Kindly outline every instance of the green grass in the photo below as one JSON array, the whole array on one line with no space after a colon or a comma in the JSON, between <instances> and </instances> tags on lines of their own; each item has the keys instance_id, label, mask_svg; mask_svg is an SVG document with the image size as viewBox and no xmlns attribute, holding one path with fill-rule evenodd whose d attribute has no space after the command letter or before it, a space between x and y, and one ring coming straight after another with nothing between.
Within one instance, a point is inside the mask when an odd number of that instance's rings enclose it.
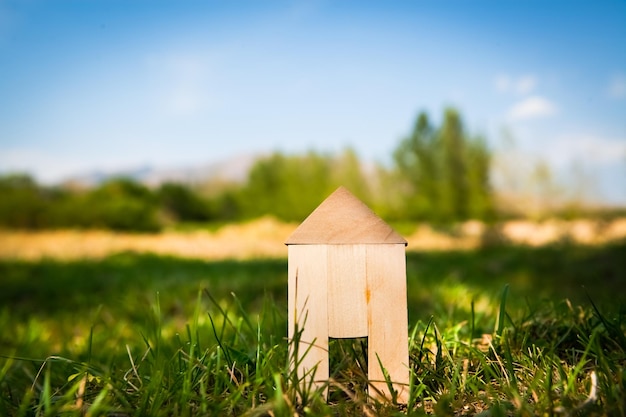
<instances>
[{"instance_id":1,"label":"green grass","mask_svg":"<svg viewBox=\"0 0 626 417\"><path fill-rule=\"evenodd\" d=\"M477 415L626 415L626 259L626 242L592 248L564 244L541 248L497 247L475 251L412 253L407 255L411 381L409 405L367 401L366 343L363 339L331 341L331 377L329 402L318 392L303 389L290 369L286 336L287 260L230 261L210 262L125 253L97 261L0 261L0 415L14 416L89 416L304 415Z\"/></svg>"}]
</instances>

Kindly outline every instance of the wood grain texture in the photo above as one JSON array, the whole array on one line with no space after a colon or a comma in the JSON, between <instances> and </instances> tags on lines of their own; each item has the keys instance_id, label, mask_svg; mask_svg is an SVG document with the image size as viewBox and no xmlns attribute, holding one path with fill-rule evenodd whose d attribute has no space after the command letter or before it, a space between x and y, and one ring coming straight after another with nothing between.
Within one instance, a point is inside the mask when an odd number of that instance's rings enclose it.
<instances>
[{"instance_id":1,"label":"wood grain texture","mask_svg":"<svg viewBox=\"0 0 626 417\"><path fill-rule=\"evenodd\" d=\"M390 377L399 402L407 403L409 378L405 240L345 188L340 187L315 209L287 240L289 259L289 336L292 341L296 326L303 331L298 346L298 375L306 386L312 378L318 388L329 378L328 338L347 338L368 337L368 377L371 387L370 394L386 398L392 398L385 380L385 373Z\"/></svg>"},{"instance_id":2,"label":"wood grain texture","mask_svg":"<svg viewBox=\"0 0 626 417\"><path fill-rule=\"evenodd\" d=\"M314 245L300 246L296 245L288 247L289 264L288 269L288 290L289 294L288 309L289 340L292 341L296 327L301 331L301 337L298 346L297 356L298 366L297 373L300 378L306 376L302 383L306 385L312 378L316 387L322 386L329 379L328 336L328 305L327 301L328 287L326 260L327 256L327 245ZM295 349L294 345L290 342L290 348Z\"/></svg>"},{"instance_id":3,"label":"wood grain texture","mask_svg":"<svg viewBox=\"0 0 626 417\"><path fill-rule=\"evenodd\" d=\"M328 303L329 337L338 338L349 338L366 337L368 334L366 286L366 245L328 245L328 260L327 264L328 288Z\"/></svg>"},{"instance_id":4,"label":"wood grain texture","mask_svg":"<svg viewBox=\"0 0 626 417\"><path fill-rule=\"evenodd\" d=\"M344 244L375 243L406 244L406 240L396 232L361 201L343 187L340 187L318 206L291 235L286 241L286 245L303 244Z\"/></svg>"},{"instance_id":5,"label":"wood grain texture","mask_svg":"<svg viewBox=\"0 0 626 417\"><path fill-rule=\"evenodd\" d=\"M368 310L368 378L373 386L385 397L391 398L379 360L388 373L394 389L398 394L398 401L404 403L408 401L409 368L408 355L408 324L406 278L406 262L404 245L400 244L392 245L367 245L366 263L367 273L367 289L370 295Z\"/></svg>"}]
</instances>

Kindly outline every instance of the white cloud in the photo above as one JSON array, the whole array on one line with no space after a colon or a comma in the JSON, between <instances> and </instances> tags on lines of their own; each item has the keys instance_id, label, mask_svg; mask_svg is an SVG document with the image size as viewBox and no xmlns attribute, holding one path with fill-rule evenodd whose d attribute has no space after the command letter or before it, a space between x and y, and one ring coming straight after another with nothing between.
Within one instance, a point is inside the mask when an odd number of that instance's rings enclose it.
<instances>
[{"instance_id":1,"label":"white cloud","mask_svg":"<svg viewBox=\"0 0 626 417\"><path fill-rule=\"evenodd\" d=\"M511 80L509 76L505 75L499 75L495 78L494 83L494 85L497 91L501 93L505 93L509 91L511 86Z\"/></svg>"},{"instance_id":2,"label":"white cloud","mask_svg":"<svg viewBox=\"0 0 626 417\"><path fill-rule=\"evenodd\" d=\"M526 75L519 78L515 84L515 91L519 94L527 94L533 91L537 83L537 79L531 75Z\"/></svg>"},{"instance_id":3,"label":"white cloud","mask_svg":"<svg viewBox=\"0 0 626 417\"><path fill-rule=\"evenodd\" d=\"M185 53L168 53L149 57L148 63L158 79L159 88L157 93L163 109L167 115L176 116L192 116L196 115L213 102L210 92L210 60L203 52L194 51Z\"/></svg>"},{"instance_id":4,"label":"white cloud","mask_svg":"<svg viewBox=\"0 0 626 417\"><path fill-rule=\"evenodd\" d=\"M608 204L618 204L623 205L626 201L626 196L623 179L623 164L626 159L626 137L609 137L592 134L575 134L568 136L562 136L552 141L544 142L541 155L549 162L555 173L559 174L573 190L580 190L589 198Z\"/></svg>"},{"instance_id":5,"label":"white cloud","mask_svg":"<svg viewBox=\"0 0 626 417\"><path fill-rule=\"evenodd\" d=\"M622 162L626 159L626 138L609 138L591 135L582 135L580 136L562 137L546 145L546 154L550 160L559 165L565 165L574 161L579 161L593 165L605 165L618 164Z\"/></svg>"},{"instance_id":6,"label":"white cloud","mask_svg":"<svg viewBox=\"0 0 626 417\"><path fill-rule=\"evenodd\" d=\"M508 113L508 118L515 121L532 119L551 116L555 114L558 110L555 104L543 97L539 96L531 96L520 101L511 108Z\"/></svg>"},{"instance_id":7,"label":"white cloud","mask_svg":"<svg viewBox=\"0 0 626 417\"><path fill-rule=\"evenodd\" d=\"M535 76L528 74L517 77L512 77L505 74L499 74L494 81L494 85L497 91L501 93L512 93L520 95L525 95L531 93L535 88L538 82L537 78Z\"/></svg>"},{"instance_id":8,"label":"white cloud","mask_svg":"<svg viewBox=\"0 0 626 417\"><path fill-rule=\"evenodd\" d=\"M0 173L27 173L34 176L38 181L47 184L56 183L74 175L96 171L112 172L146 164L135 155L141 154L143 145L129 139L121 150L119 146L106 145L94 148L92 152L86 154L82 151L59 147L55 149L38 149L31 147L8 148L0 149ZM144 158L145 161L153 158Z\"/></svg>"},{"instance_id":9,"label":"white cloud","mask_svg":"<svg viewBox=\"0 0 626 417\"><path fill-rule=\"evenodd\" d=\"M192 115L198 112L201 107L202 97L197 90L188 85L179 85L172 89L167 99L167 107L170 112L175 115L179 115L183 116L188 115Z\"/></svg>"},{"instance_id":10,"label":"white cloud","mask_svg":"<svg viewBox=\"0 0 626 417\"><path fill-rule=\"evenodd\" d=\"M167 106L172 113L176 115L192 115L199 111L202 106L205 75L205 70L202 63L197 60L190 57L173 59L169 68L171 80L170 90L167 96Z\"/></svg>"},{"instance_id":11,"label":"white cloud","mask_svg":"<svg viewBox=\"0 0 626 417\"><path fill-rule=\"evenodd\" d=\"M73 171L82 166L76 164L76 161L61 152L55 155L34 149L26 148L12 148L8 149L0 150L0 164L3 173L18 172L27 172L34 175L39 180L46 182L51 182L59 180Z\"/></svg>"},{"instance_id":12,"label":"white cloud","mask_svg":"<svg viewBox=\"0 0 626 417\"><path fill-rule=\"evenodd\" d=\"M610 82L608 89L608 93L610 97L618 99L622 99L626 98L626 77L624 74L620 74L614 76Z\"/></svg>"}]
</instances>

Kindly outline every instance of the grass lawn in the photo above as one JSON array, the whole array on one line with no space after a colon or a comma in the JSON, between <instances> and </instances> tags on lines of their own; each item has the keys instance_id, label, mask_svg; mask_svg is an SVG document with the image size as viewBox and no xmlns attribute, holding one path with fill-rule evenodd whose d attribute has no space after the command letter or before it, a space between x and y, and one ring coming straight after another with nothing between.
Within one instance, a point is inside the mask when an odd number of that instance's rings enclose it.
<instances>
[{"instance_id":1,"label":"grass lawn","mask_svg":"<svg viewBox=\"0 0 626 417\"><path fill-rule=\"evenodd\" d=\"M564 244L537 248L503 246L473 251L424 252L407 254L411 383L409 405L366 400L365 340L332 340L330 399L324 402L319 392L303 390L290 370L287 343L287 260L205 261L123 253L98 260L0 261L0 415L77 416L295 415L466 415L626 415L626 241L605 246L589 247Z\"/></svg>"}]
</instances>

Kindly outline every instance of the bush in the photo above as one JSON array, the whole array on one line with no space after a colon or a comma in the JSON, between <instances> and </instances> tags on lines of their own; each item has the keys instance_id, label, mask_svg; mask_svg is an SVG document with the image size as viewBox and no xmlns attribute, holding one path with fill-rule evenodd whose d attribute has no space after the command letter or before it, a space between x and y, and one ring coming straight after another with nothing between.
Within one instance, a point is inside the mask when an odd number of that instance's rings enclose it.
<instances>
[{"instance_id":1,"label":"bush","mask_svg":"<svg viewBox=\"0 0 626 417\"><path fill-rule=\"evenodd\" d=\"M204 200L201 196L189 188L181 184L173 183L163 183L157 192L157 197L161 208L168 217L176 221L207 221L212 218L208 202Z\"/></svg>"}]
</instances>

